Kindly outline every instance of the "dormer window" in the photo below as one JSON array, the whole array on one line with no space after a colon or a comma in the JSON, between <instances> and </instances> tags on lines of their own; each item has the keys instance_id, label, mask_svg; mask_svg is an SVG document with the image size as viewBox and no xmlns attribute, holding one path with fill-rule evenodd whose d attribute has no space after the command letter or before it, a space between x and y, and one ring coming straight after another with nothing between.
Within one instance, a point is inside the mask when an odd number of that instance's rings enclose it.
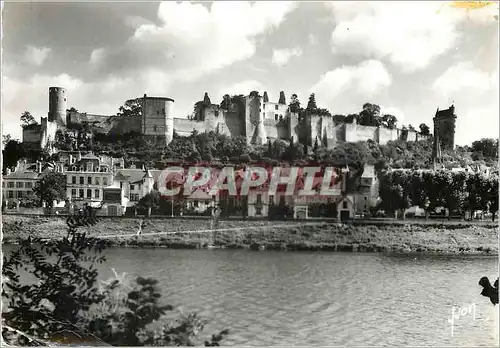
<instances>
[{"instance_id":1,"label":"dormer window","mask_svg":"<svg viewBox=\"0 0 500 348\"><path fill-rule=\"evenodd\" d=\"M278 110L278 105L275 105L275 110Z\"/></svg>"},{"instance_id":2,"label":"dormer window","mask_svg":"<svg viewBox=\"0 0 500 348\"><path fill-rule=\"evenodd\" d=\"M278 121L278 114L275 114L275 121Z\"/></svg>"},{"instance_id":3,"label":"dormer window","mask_svg":"<svg viewBox=\"0 0 500 348\"><path fill-rule=\"evenodd\" d=\"M93 167L92 163L88 163L87 166L87 170L88 172L92 172Z\"/></svg>"}]
</instances>

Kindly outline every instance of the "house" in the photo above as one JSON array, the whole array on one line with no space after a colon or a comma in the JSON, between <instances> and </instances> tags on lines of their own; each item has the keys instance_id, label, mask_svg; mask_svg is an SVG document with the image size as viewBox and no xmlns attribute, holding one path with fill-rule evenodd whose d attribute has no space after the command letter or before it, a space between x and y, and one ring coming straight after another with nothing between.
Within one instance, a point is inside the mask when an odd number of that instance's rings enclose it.
<instances>
[{"instance_id":1,"label":"house","mask_svg":"<svg viewBox=\"0 0 500 348\"><path fill-rule=\"evenodd\" d=\"M103 196L103 189L113 184L113 173L112 169L109 165L101 163L100 158L90 153L83 156L79 155L75 161L71 159L64 174L66 175L67 181L67 196L75 207L80 208L86 203L92 206L99 206Z\"/></svg>"}]
</instances>

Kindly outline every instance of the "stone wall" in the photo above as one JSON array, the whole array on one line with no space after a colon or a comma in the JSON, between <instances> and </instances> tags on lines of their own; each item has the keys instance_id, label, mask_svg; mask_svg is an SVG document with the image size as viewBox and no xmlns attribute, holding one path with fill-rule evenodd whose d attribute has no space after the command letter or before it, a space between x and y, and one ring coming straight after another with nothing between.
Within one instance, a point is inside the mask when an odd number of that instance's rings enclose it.
<instances>
[{"instance_id":1,"label":"stone wall","mask_svg":"<svg viewBox=\"0 0 500 348\"><path fill-rule=\"evenodd\" d=\"M39 143L41 140L41 125L35 127L33 126L27 128L23 128L22 133L22 142L25 143Z\"/></svg>"}]
</instances>

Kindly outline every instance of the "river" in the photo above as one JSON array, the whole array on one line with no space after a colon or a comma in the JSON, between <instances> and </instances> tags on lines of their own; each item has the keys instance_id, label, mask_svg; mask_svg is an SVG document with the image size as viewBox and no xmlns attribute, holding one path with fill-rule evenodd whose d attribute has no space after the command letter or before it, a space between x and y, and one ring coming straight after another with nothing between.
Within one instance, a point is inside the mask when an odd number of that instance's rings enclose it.
<instances>
[{"instance_id":1,"label":"river","mask_svg":"<svg viewBox=\"0 0 500 348\"><path fill-rule=\"evenodd\" d=\"M108 261L102 270L104 278L112 275L110 268L135 276L150 276L159 280L166 302L184 311L195 311L210 320L204 331L208 335L224 328L230 328L230 334L224 345L311 345L334 346L340 345L359 346L389 345L406 346L494 346L498 344L498 306L494 307L487 298L481 296L478 281L484 274L491 279L499 273L497 257L387 255L363 253L281 252L254 252L239 250L184 250L113 248L106 251ZM471 312L454 320L453 329L449 321L453 306L475 309L475 318Z\"/></svg>"}]
</instances>

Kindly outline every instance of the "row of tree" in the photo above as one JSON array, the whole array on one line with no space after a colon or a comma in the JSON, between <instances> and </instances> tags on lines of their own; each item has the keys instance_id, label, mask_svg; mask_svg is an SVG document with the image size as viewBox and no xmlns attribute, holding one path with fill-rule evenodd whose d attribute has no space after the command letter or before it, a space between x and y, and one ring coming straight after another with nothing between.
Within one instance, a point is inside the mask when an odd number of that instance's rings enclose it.
<instances>
[{"instance_id":1,"label":"row of tree","mask_svg":"<svg viewBox=\"0 0 500 348\"><path fill-rule=\"evenodd\" d=\"M412 206L417 206L425 210L427 215L440 207L446 208L452 214L463 215L467 212L473 212L477 210L490 211L493 220L498 210L499 197L498 190L498 175L486 177L480 173L441 171L386 171L379 174L379 196L381 200L379 208L391 213L405 210Z\"/></svg>"}]
</instances>

